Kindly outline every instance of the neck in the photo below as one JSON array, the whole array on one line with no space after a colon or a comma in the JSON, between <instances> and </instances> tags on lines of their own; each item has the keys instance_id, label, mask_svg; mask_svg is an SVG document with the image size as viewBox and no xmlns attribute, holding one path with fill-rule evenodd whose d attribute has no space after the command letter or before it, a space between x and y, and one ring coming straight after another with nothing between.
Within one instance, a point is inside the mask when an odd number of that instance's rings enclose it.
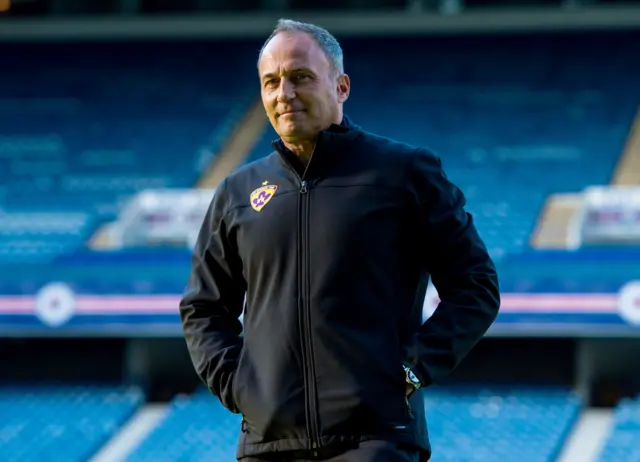
<instances>
[{"instance_id":1,"label":"neck","mask_svg":"<svg viewBox=\"0 0 640 462\"><path fill-rule=\"evenodd\" d=\"M314 151L317 139L312 140L292 142L289 142L283 139L283 143L285 147L295 154L303 163L308 163Z\"/></svg>"},{"instance_id":2,"label":"neck","mask_svg":"<svg viewBox=\"0 0 640 462\"><path fill-rule=\"evenodd\" d=\"M315 138L304 140L299 139L293 140L286 140L281 137L284 146L292 152L306 165L313 155L318 137L313 137ZM338 124L342 123L343 117L342 110L340 110L337 118L331 123ZM325 128L328 129L331 124Z\"/></svg>"}]
</instances>

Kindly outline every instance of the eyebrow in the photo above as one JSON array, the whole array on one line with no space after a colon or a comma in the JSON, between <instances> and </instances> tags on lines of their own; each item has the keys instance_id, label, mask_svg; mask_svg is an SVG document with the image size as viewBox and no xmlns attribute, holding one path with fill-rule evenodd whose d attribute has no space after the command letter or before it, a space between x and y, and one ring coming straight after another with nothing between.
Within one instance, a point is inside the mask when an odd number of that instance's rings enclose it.
<instances>
[{"instance_id":1,"label":"eyebrow","mask_svg":"<svg viewBox=\"0 0 640 462\"><path fill-rule=\"evenodd\" d=\"M261 80L267 80L272 78L276 76L276 74L274 73L269 73L261 76Z\"/></svg>"},{"instance_id":2,"label":"eyebrow","mask_svg":"<svg viewBox=\"0 0 640 462\"><path fill-rule=\"evenodd\" d=\"M289 71L285 72L285 74L293 74L303 72L307 72L312 74L315 75L315 71L314 73L311 69L304 67L299 67L301 68L296 68ZM265 80L270 79L277 76L277 73L268 73L261 76L261 80Z\"/></svg>"}]
</instances>

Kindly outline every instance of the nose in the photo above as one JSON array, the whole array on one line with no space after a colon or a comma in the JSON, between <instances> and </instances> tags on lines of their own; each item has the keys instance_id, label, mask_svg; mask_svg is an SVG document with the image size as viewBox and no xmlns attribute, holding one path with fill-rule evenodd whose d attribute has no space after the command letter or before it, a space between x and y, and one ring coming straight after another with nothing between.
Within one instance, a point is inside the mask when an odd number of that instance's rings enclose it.
<instances>
[{"instance_id":1,"label":"nose","mask_svg":"<svg viewBox=\"0 0 640 462\"><path fill-rule=\"evenodd\" d=\"M281 79L277 97L278 102L287 102L295 98L295 87L289 79Z\"/></svg>"}]
</instances>

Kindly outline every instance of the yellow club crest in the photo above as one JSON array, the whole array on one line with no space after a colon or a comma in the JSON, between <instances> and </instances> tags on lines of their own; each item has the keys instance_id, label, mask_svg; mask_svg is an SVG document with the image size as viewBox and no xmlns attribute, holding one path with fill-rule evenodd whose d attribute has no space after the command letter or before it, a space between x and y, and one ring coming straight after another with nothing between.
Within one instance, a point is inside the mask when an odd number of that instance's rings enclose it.
<instances>
[{"instance_id":1,"label":"yellow club crest","mask_svg":"<svg viewBox=\"0 0 640 462\"><path fill-rule=\"evenodd\" d=\"M264 206L272 199L278 189L278 185L265 185L259 188L258 188L251 193L250 198L250 203L252 207L255 211L261 211Z\"/></svg>"}]
</instances>

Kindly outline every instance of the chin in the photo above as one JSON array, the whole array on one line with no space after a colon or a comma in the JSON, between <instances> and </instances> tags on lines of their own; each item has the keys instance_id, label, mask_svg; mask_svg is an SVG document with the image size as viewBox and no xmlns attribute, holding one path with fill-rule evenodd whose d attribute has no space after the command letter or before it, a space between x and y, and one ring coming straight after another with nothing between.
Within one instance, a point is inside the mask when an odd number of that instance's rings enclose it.
<instances>
[{"instance_id":1,"label":"chin","mask_svg":"<svg viewBox=\"0 0 640 462\"><path fill-rule=\"evenodd\" d=\"M291 136L304 133L305 132L304 128L299 124L292 123L288 121L281 121L278 125L278 131L277 129L278 134L287 136Z\"/></svg>"}]
</instances>

